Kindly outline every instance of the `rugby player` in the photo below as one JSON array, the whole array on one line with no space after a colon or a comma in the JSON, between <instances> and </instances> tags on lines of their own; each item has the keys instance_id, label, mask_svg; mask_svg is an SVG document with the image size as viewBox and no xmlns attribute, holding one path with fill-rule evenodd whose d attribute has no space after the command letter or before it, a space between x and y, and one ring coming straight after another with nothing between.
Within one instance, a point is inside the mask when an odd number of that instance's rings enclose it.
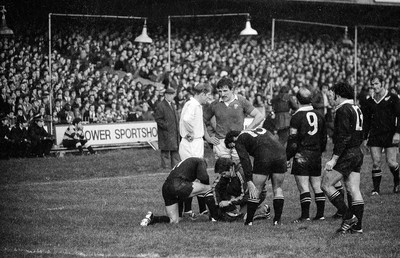
<instances>
[{"instance_id":1,"label":"rugby player","mask_svg":"<svg viewBox=\"0 0 400 258\"><path fill-rule=\"evenodd\" d=\"M287 170L286 157L285 149L272 133L263 128L256 128L258 129L239 131L231 131L227 133L225 140L225 145L230 148L235 148L237 152L244 171L245 179L249 193L249 198L247 201L247 217L245 221L245 225L252 225L253 221L254 215L260 203L260 194L264 187L266 181L268 177L272 177L272 185L274 198L273 201L274 212L273 225L281 225L281 216L284 204L284 199L282 187L284 179L284 174ZM253 167L249 156L254 157L254 165Z\"/></svg>"},{"instance_id":2,"label":"rugby player","mask_svg":"<svg viewBox=\"0 0 400 258\"><path fill-rule=\"evenodd\" d=\"M197 196L201 198L205 198L205 202L209 208L209 212L210 220L215 221L217 216L216 213L217 212L207 171L207 166L206 161L202 158L192 157L184 160L179 163L173 168L162 187L162 193L165 205L165 208L167 216L154 216L150 210L140 224L142 226L146 226L157 223L179 223L179 213L178 202L183 201L191 197Z\"/></svg>"},{"instance_id":3,"label":"rugby player","mask_svg":"<svg viewBox=\"0 0 400 258\"><path fill-rule=\"evenodd\" d=\"M374 94L367 97L363 110L365 124L364 125L364 146L369 146L373 162L372 169L372 173L373 189L370 195L379 195L382 175L382 164L381 160L382 156L382 150L385 149L386 158L389 168L393 176L394 183L393 192L398 194L400 191L399 180L399 164L396 159L397 155L397 151L400 139L400 102L399 98L396 94L392 93L385 89L384 84L383 77L379 76L373 76L370 80L370 86L373 90Z\"/></svg>"},{"instance_id":4,"label":"rugby player","mask_svg":"<svg viewBox=\"0 0 400 258\"><path fill-rule=\"evenodd\" d=\"M321 113L315 110L311 104L313 95L311 91L305 87L301 87L296 96L299 104L299 108L293 115L290 122L289 138L286 149L287 160L293 159L293 163L291 173L294 175L300 195L301 216L292 223L297 223L306 221L310 221L309 213L311 201L311 196L309 186L310 183L315 195L315 201L317 208L316 216L312 220L324 220L325 195L321 189L321 167L322 152L326 150L327 136L327 130L324 117Z\"/></svg>"},{"instance_id":5,"label":"rugby player","mask_svg":"<svg viewBox=\"0 0 400 258\"><path fill-rule=\"evenodd\" d=\"M243 170L239 162L237 165L233 160L226 158L219 158L215 164L215 173L220 174L220 176L214 181L213 188L214 200L219 207L218 220L227 221L231 222L248 216L246 215L247 205L247 201L249 196ZM264 187L260 197L260 204L254 216L254 220L259 219L270 219L270 207L266 204L262 205L262 203L265 199L266 195L266 191ZM238 211L237 206L240 206L240 211Z\"/></svg>"},{"instance_id":6,"label":"rugby player","mask_svg":"<svg viewBox=\"0 0 400 258\"><path fill-rule=\"evenodd\" d=\"M359 107L355 105L353 100L354 96L353 88L347 83L342 82L333 86L332 90L334 94L336 109L336 114L334 124L333 144L334 144L332 159L325 164L326 172L322 179L322 189L325 193L331 202L343 215L341 227L335 232L340 233L362 233L362 221L364 209L364 202L360 190L360 173L363 162L363 154L361 150L361 146L363 139L363 116ZM349 202L347 206L344 200L344 196L340 191L335 188L335 184L343 179L347 193L351 196L351 203Z\"/></svg>"}]
</instances>

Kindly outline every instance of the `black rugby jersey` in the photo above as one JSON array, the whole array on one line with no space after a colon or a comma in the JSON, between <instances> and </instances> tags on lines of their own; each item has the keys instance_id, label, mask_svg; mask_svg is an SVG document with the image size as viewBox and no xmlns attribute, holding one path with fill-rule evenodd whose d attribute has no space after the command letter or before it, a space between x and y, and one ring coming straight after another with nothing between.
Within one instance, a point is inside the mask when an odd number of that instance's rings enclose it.
<instances>
[{"instance_id":1,"label":"black rugby jersey","mask_svg":"<svg viewBox=\"0 0 400 258\"><path fill-rule=\"evenodd\" d=\"M334 145L333 154L340 156L344 150L351 148L361 146L363 139L363 115L360 108L354 104L354 100L346 100L341 104L337 107L335 119L334 124L334 128L333 141Z\"/></svg>"},{"instance_id":2,"label":"black rugby jersey","mask_svg":"<svg viewBox=\"0 0 400 258\"><path fill-rule=\"evenodd\" d=\"M387 92L384 98L378 102L373 98L368 96L363 107L364 121L364 139L371 137L388 134L400 133L400 125L399 121L400 115L400 101L398 96L392 93Z\"/></svg>"},{"instance_id":3,"label":"black rugby jersey","mask_svg":"<svg viewBox=\"0 0 400 258\"><path fill-rule=\"evenodd\" d=\"M293 115L290 122L290 133L288 141L286 151L288 161L297 153L301 152L304 150L312 151L321 152L325 151L327 140L327 131L324 117L321 113L314 110L312 106L306 106L298 109Z\"/></svg>"},{"instance_id":4,"label":"black rugby jersey","mask_svg":"<svg viewBox=\"0 0 400 258\"><path fill-rule=\"evenodd\" d=\"M166 180L166 181L178 178L191 182L195 181L197 179L202 183L208 185L209 185L209 176L207 172L207 165L205 160L201 158L193 157L186 159L177 164L171 171L169 175Z\"/></svg>"},{"instance_id":5,"label":"black rugby jersey","mask_svg":"<svg viewBox=\"0 0 400 258\"><path fill-rule=\"evenodd\" d=\"M263 128L257 128L252 130L245 130L241 132L235 144L236 150L240 158L241 164L243 168L246 182L252 180L252 164L250 158L250 156L254 157L254 162L268 162L277 160L286 159L286 153L285 149L281 144L270 132Z\"/></svg>"}]
</instances>

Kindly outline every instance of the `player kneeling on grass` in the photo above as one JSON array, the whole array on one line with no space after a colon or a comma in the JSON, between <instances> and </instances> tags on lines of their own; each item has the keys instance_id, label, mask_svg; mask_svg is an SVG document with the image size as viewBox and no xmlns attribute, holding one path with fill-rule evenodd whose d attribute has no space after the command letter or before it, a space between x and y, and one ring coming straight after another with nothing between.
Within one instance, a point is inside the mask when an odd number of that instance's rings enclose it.
<instances>
[{"instance_id":1,"label":"player kneeling on grass","mask_svg":"<svg viewBox=\"0 0 400 258\"><path fill-rule=\"evenodd\" d=\"M309 213L311 201L311 197L309 183L314 190L317 213L313 220L324 220L325 195L321 189L321 160L322 152L325 151L327 140L327 131L324 116L314 109L311 104L312 100L312 92L305 87L301 87L297 94L297 99L300 105L299 109L293 114L290 123L290 130L289 137L286 149L287 159L293 158L293 164L291 173L294 175L300 195L301 213L301 217L293 221L293 223L298 223L306 221L310 221Z\"/></svg>"},{"instance_id":2,"label":"player kneeling on grass","mask_svg":"<svg viewBox=\"0 0 400 258\"><path fill-rule=\"evenodd\" d=\"M325 193L331 202L343 215L343 220L341 226L336 233L362 233L362 221L364 209L364 203L362 195L360 191L360 173L363 162L363 154L361 150L361 145L363 141L363 116L359 107L355 105L353 100L354 96L353 88L347 83L338 83L332 87L336 106L336 114L334 124L333 145L334 143L333 154L331 160L327 162L325 167L326 171L322 180L322 188ZM349 203L346 205L343 194L335 188L335 184L343 179L348 196Z\"/></svg>"},{"instance_id":3,"label":"player kneeling on grass","mask_svg":"<svg viewBox=\"0 0 400 258\"><path fill-rule=\"evenodd\" d=\"M211 187L209 181L209 177L207 171L207 165L205 160L201 158L192 157L180 162L173 168L162 187L162 194L164 199L167 216L154 216L150 210L140 224L142 226L146 226L157 223L179 223L179 207L178 202L191 197L197 196L201 198L205 198L205 201L209 209L209 216L211 221L216 221L217 215L217 211ZM199 180L200 182L194 181Z\"/></svg>"},{"instance_id":4,"label":"player kneeling on grass","mask_svg":"<svg viewBox=\"0 0 400 258\"><path fill-rule=\"evenodd\" d=\"M247 185L245 181L244 173L240 163L237 164L229 158L220 158L216 161L215 168L215 172L221 175L214 182L214 196L219 208L218 220L231 222L239 219L246 216L247 201L249 197L249 193L247 190ZM254 216L254 220L259 219L270 219L270 209L268 205L260 205L265 199L267 191L263 190L260 195L260 204L257 209ZM237 205L241 206L239 212Z\"/></svg>"}]
</instances>

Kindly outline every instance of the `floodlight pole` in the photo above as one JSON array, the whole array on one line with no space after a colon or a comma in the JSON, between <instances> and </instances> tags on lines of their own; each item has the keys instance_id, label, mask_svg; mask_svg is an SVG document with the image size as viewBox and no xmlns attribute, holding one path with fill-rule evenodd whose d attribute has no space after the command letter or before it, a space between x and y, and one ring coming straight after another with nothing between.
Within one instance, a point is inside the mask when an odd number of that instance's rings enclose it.
<instances>
[{"instance_id":1,"label":"floodlight pole","mask_svg":"<svg viewBox=\"0 0 400 258\"><path fill-rule=\"evenodd\" d=\"M73 17L94 18L103 18L122 19L126 19L147 20L147 17L126 16L104 15L95 15L75 14L71 14L53 13L49 13L48 20L48 30L49 28L48 35L49 33L48 42L49 54L48 61L49 83L50 92L49 93L49 98L50 106L49 104L51 118L50 123L50 133L53 133L53 122L52 101L53 94L52 77L52 46L51 41L52 43L51 24L51 17L54 16Z\"/></svg>"},{"instance_id":2,"label":"floodlight pole","mask_svg":"<svg viewBox=\"0 0 400 258\"><path fill-rule=\"evenodd\" d=\"M171 19L174 18L198 18L213 17L217 17L236 16L245 16L250 17L250 13L226 13L222 14L209 14L189 15L176 15L168 16L168 67L169 71L171 68Z\"/></svg>"}]
</instances>

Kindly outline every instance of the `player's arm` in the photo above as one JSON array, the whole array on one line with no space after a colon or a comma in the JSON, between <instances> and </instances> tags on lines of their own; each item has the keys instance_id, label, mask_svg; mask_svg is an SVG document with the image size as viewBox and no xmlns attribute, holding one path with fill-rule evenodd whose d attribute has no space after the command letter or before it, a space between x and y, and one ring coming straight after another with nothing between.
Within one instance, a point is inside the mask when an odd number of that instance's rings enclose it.
<instances>
[{"instance_id":1,"label":"player's arm","mask_svg":"<svg viewBox=\"0 0 400 258\"><path fill-rule=\"evenodd\" d=\"M247 128L248 129L253 129L257 127L263 120L264 118L262 114L258 109L254 108L250 113L249 115L254 118L253 119L253 120Z\"/></svg>"},{"instance_id":2,"label":"player's arm","mask_svg":"<svg viewBox=\"0 0 400 258\"><path fill-rule=\"evenodd\" d=\"M364 140L367 140L368 138L369 133L371 125L371 119L372 115L369 102L369 99L367 99L365 103L365 105L362 109L363 117L363 132Z\"/></svg>"},{"instance_id":3,"label":"player's arm","mask_svg":"<svg viewBox=\"0 0 400 258\"><path fill-rule=\"evenodd\" d=\"M326 151L327 139L327 129L326 122L323 116L321 116L321 131L320 146L321 152L325 152Z\"/></svg>"},{"instance_id":4,"label":"player's arm","mask_svg":"<svg viewBox=\"0 0 400 258\"><path fill-rule=\"evenodd\" d=\"M246 182L251 181L252 181L252 166L250 156L246 149L245 145L242 143L238 141L236 141L235 146L235 148L237 152L240 159L240 162L242 166L244 173Z\"/></svg>"},{"instance_id":5,"label":"player's arm","mask_svg":"<svg viewBox=\"0 0 400 258\"><path fill-rule=\"evenodd\" d=\"M335 143L331 160L326 163L325 168L327 171L331 171L336 164L338 159L346 148L347 144L351 138L351 133L350 118L352 114L349 110L345 110L344 108L341 108L337 110L336 115L337 127L337 134Z\"/></svg>"},{"instance_id":6,"label":"player's arm","mask_svg":"<svg viewBox=\"0 0 400 258\"><path fill-rule=\"evenodd\" d=\"M214 182L214 197L217 204L220 204L221 201L223 201L223 197L226 196L226 191L229 181L228 179L221 176L219 176Z\"/></svg>"},{"instance_id":7,"label":"player's arm","mask_svg":"<svg viewBox=\"0 0 400 258\"><path fill-rule=\"evenodd\" d=\"M400 139L400 100L398 96L397 95L393 95L395 96L394 99L393 104L394 108L394 114L395 112L397 122L396 127L396 132L394 136L393 137L393 143L399 143Z\"/></svg>"},{"instance_id":8,"label":"player's arm","mask_svg":"<svg viewBox=\"0 0 400 258\"><path fill-rule=\"evenodd\" d=\"M232 204L237 205L239 205L243 202L245 194L247 187L242 174L241 174L240 170L243 168L239 167L237 172L236 173L237 176L240 182L240 193L237 193L237 196L234 198L233 198L230 200Z\"/></svg>"},{"instance_id":9,"label":"player's arm","mask_svg":"<svg viewBox=\"0 0 400 258\"><path fill-rule=\"evenodd\" d=\"M352 114L350 110L346 108L341 108L336 111L337 121L337 131L336 140L333 151L333 154L338 156L339 157L341 156L351 138L352 132L351 123L350 119L352 116Z\"/></svg>"}]
</instances>

